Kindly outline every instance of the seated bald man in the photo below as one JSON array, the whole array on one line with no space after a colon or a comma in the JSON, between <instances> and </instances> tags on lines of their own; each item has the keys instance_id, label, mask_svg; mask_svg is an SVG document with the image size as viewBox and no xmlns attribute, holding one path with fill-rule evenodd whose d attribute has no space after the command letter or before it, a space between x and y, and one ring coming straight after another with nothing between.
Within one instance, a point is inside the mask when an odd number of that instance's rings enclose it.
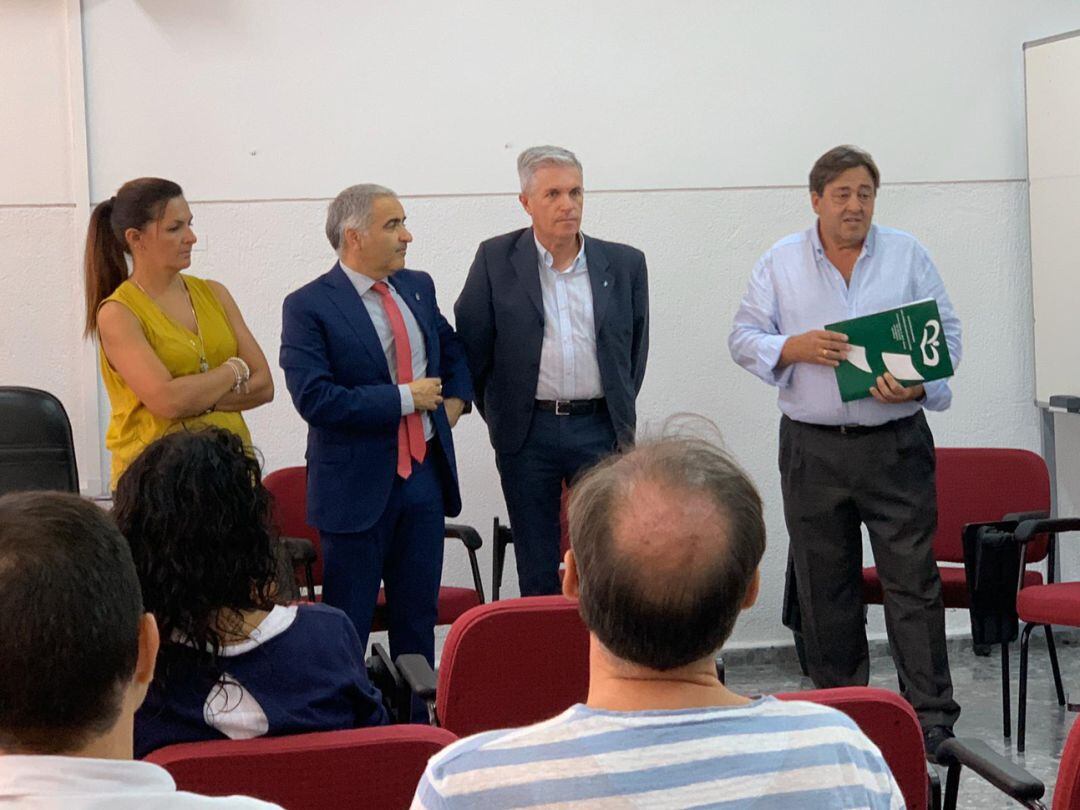
<instances>
[{"instance_id":1,"label":"seated bald man","mask_svg":"<svg viewBox=\"0 0 1080 810\"><path fill-rule=\"evenodd\" d=\"M220 808L280 810L277 805L242 797L207 797L178 791L170 774L155 764L133 761L133 719L152 679L159 638L153 616L143 611L140 589L129 547L109 516L95 505L74 495L55 493L17 493L0 499L0 806L38 810L188 810Z\"/></svg>"},{"instance_id":2,"label":"seated bald man","mask_svg":"<svg viewBox=\"0 0 1080 810\"><path fill-rule=\"evenodd\" d=\"M666 438L610 458L586 474L572 490L569 513L572 550L567 553L564 595L577 601L590 634L590 685L587 702L533 727L489 732L462 740L432 758L414 798L414 808L594 806L683 807L725 802L725 807L743 807L763 799L770 807L837 807L902 808L903 798L879 751L843 713L816 704L744 697L729 690L717 678L714 655L731 633L738 614L756 601L765 536L760 498L748 477L722 450L699 438Z\"/></svg>"}]
</instances>

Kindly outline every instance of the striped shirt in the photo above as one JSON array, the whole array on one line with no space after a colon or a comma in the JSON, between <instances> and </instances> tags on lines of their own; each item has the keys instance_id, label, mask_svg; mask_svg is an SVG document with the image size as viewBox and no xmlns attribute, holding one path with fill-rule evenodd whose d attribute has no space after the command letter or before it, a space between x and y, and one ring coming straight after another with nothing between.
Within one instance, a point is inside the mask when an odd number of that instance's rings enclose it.
<instances>
[{"instance_id":1,"label":"striped shirt","mask_svg":"<svg viewBox=\"0 0 1080 810\"><path fill-rule=\"evenodd\" d=\"M589 808L593 810L608 808L868 808L890 810L904 807L903 797L879 750L844 713L817 704L763 697L741 706L662 711L618 712L597 710L578 704L553 719L528 727L484 733L456 742L432 758L414 796L413 808Z\"/></svg>"}]
</instances>

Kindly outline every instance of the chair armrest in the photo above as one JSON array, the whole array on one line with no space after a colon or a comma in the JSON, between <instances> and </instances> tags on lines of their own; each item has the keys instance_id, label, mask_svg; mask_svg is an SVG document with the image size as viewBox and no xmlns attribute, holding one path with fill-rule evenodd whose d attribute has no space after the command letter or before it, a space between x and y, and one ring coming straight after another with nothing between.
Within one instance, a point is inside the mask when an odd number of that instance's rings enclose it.
<instances>
[{"instance_id":1,"label":"chair armrest","mask_svg":"<svg viewBox=\"0 0 1080 810\"><path fill-rule=\"evenodd\" d=\"M961 767L966 766L1003 792L1020 802L1036 801L1044 795L1045 787L1043 783L1023 768L993 750L981 740L970 738L953 738L942 742L937 755L938 762L949 766L949 781L954 784L958 779L958 772ZM956 798L947 796L946 807L950 805L950 798Z\"/></svg>"},{"instance_id":2,"label":"chair armrest","mask_svg":"<svg viewBox=\"0 0 1080 810\"><path fill-rule=\"evenodd\" d=\"M366 664L371 681L382 693L384 704L394 723L410 723L410 691L399 671L392 661L389 653L383 644L377 642L372 645L372 655L367 659Z\"/></svg>"},{"instance_id":3,"label":"chair armrest","mask_svg":"<svg viewBox=\"0 0 1080 810\"><path fill-rule=\"evenodd\" d=\"M1021 522L1014 533L1015 539L1022 544L1028 542L1036 535L1046 533L1056 533L1080 531L1080 518L1063 518L1028 520Z\"/></svg>"},{"instance_id":4,"label":"chair armrest","mask_svg":"<svg viewBox=\"0 0 1080 810\"><path fill-rule=\"evenodd\" d=\"M372 654L366 663L370 672L379 674L385 684L398 688L404 686L404 680L398 669L392 661L389 653L383 644L377 642L372 645Z\"/></svg>"},{"instance_id":5,"label":"chair armrest","mask_svg":"<svg viewBox=\"0 0 1080 810\"><path fill-rule=\"evenodd\" d=\"M461 540L468 550L476 552L483 546L482 538L474 527L462 524L458 524L446 523L444 530L444 537L452 537Z\"/></svg>"},{"instance_id":6,"label":"chair armrest","mask_svg":"<svg viewBox=\"0 0 1080 810\"><path fill-rule=\"evenodd\" d=\"M434 700L436 693L436 675L423 655L414 653L400 655L396 661L396 668L410 688L413 694L426 701Z\"/></svg>"},{"instance_id":7,"label":"chair armrest","mask_svg":"<svg viewBox=\"0 0 1080 810\"><path fill-rule=\"evenodd\" d=\"M1008 513L1002 517L1002 521L1014 521L1018 523L1029 520L1046 519L1050 517L1050 512L1043 510Z\"/></svg>"},{"instance_id":8,"label":"chair armrest","mask_svg":"<svg viewBox=\"0 0 1080 810\"><path fill-rule=\"evenodd\" d=\"M279 541L287 556L294 566L304 564L315 563L317 556L313 543L309 540L305 538L286 536L280 536Z\"/></svg>"}]
</instances>

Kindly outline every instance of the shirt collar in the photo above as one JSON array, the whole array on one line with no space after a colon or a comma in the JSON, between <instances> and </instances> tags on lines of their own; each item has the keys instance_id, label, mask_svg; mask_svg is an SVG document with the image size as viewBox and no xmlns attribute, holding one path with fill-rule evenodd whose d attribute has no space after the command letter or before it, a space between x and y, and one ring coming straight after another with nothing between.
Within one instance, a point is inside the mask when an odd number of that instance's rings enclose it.
<instances>
[{"instance_id":1,"label":"shirt collar","mask_svg":"<svg viewBox=\"0 0 1080 810\"><path fill-rule=\"evenodd\" d=\"M872 223L864 240L861 255L872 256L874 251L878 226ZM817 257L824 257L824 248L820 237L819 228L819 221L815 221L814 225L810 229L810 239Z\"/></svg>"},{"instance_id":2,"label":"shirt collar","mask_svg":"<svg viewBox=\"0 0 1080 810\"><path fill-rule=\"evenodd\" d=\"M362 296L371 289L376 282L376 280L362 273L351 268L339 259L339 264L345 272L346 276L357 290L358 294Z\"/></svg>"},{"instance_id":3,"label":"shirt collar","mask_svg":"<svg viewBox=\"0 0 1080 810\"><path fill-rule=\"evenodd\" d=\"M282 634L291 627L297 618L298 605L274 605L257 627L253 628L247 639L241 642L222 646L218 653L218 657L234 657L252 651L262 644ZM171 638L172 642L194 648L195 644L180 631L174 629ZM213 653L213 648L208 645L206 651Z\"/></svg>"},{"instance_id":4,"label":"shirt collar","mask_svg":"<svg viewBox=\"0 0 1080 810\"><path fill-rule=\"evenodd\" d=\"M0 769L0 803L6 798L27 796L50 797L57 796L76 797L100 795L142 793L155 794L176 792L176 785L171 776L162 768L147 762L50 755L4 755L4 767Z\"/></svg>"},{"instance_id":5,"label":"shirt collar","mask_svg":"<svg viewBox=\"0 0 1080 810\"><path fill-rule=\"evenodd\" d=\"M561 275L583 272L587 270L584 235L580 231L578 237L580 244L579 252L568 269L558 273ZM554 272L553 265L553 256L540 242L537 238L534 231L533 233L535 245L536 245L540 266Z\"/></svg>"}]
</instances>

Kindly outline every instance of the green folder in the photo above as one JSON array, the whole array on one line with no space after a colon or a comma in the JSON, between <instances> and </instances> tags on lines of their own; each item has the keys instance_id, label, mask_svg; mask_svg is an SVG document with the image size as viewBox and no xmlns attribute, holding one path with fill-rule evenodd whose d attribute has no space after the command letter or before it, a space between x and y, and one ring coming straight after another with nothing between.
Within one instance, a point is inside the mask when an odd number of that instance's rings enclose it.
<instances>
[{"instance_id":1,"label":"green folder","mask_svg":"<svg viewBox=\"0 0 1080 810\"><path fill-rule=\"evenodd\" d=\"M907 388L927 381L949 377L954 373L937 304L934 299L926 299L895 308L849 320L828 324L825 329L848 335L850 347L847 357L835 370L842 401L847 402L868 397L877 377L889 371L896 380Z\"/></svg>"}]
</instances>

